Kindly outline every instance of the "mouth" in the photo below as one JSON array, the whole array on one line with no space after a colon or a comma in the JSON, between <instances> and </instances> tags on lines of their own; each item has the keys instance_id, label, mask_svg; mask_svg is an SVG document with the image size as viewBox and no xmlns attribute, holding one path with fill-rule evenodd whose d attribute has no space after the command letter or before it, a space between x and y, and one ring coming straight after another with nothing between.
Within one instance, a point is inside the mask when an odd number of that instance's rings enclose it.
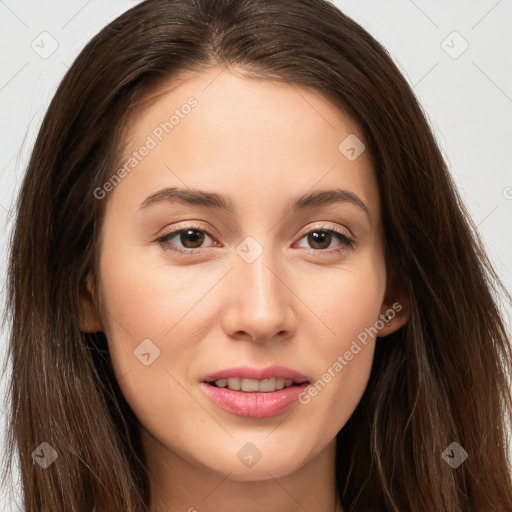
<instances>
[{"instance_id":1,"label":"mouth","mask_svg":"<svg viewBox=\"0 0 512 512\"><path fill-rule=\"evenodd\" d=\"M213 402L226 411L239 416L254 418L267 418L282 413L298 400L300 394L310 384L310 380L304 375L291 369L279 366L273 366L262 369L247 367L234 368L220 371L204 377L201 383L202 388Z\"/></svg>"},{"instance_id":2,"label":"mouth","mask_svg":"<svg viewBox=\"0 0 512 512\"><path fill-rule=\"evenodd\" d=\"M309 383L309 381L305 381L297 382L291 379L286 379L283 377L272 378L260 380L235 377L233 378L223 379L207 382L205 383L218 388L226 388L232 391L239 391L247 393L253 393L257 392L266 393L270 393L295 386L299 386L305 383Z\"/></svg>"}]
</instances>

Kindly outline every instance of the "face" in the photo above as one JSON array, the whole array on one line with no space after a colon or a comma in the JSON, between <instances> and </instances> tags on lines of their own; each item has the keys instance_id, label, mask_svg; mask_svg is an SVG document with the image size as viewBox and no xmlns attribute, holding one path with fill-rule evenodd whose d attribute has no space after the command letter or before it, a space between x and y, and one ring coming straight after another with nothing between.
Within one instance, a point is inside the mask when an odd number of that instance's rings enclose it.
<instances>
[{"instance_id":1,"label":"face","mask_svg":"<svg viewBox=\"0 0 512 512\"><path fill-rule=\"evenodd\" d=\"M124 170L106 185L106 213L102 228L98 291L88 287L99 303L99 316L87 315L83 330L103 330L107 336L115 373L122 391L141 424L141 433L146 447L157 447L161 458L170 453L196 465L242 481L291 474L328 447L354 411L367 384L372 363L376 328L383 337L401 325L400 315L385 298L386 278L378 188L368 153L362 149L363 135L355 124L321 96L301 87L238 78L233 72L214 70L191 76L163 94L132 121ZM388 311L396 314L388 326L380 316Z\"/></svg>"}]
</instances>

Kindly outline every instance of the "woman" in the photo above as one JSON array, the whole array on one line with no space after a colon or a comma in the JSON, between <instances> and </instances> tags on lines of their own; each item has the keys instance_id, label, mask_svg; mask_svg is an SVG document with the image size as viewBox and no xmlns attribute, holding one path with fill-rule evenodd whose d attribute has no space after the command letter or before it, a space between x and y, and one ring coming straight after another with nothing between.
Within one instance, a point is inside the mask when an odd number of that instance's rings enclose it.
<instances>
[{"instance_id":1,"label":"woman","mask_svg":"<svg viewBox=\"0 0 512 512\"><path fill-rule=\"evenodd\" d=\"M510 511L512 493L505 422L512 409L506 374L511 370L510 347L494 294L502 289L454 185L417 100L385 50L366 31L324 0L148 0L126 12L91 40L65 76L44 118L20 193L9 268L10 354L13 364L10 451L20 456L25 511L292 511Z\"/></svg>"}]
</instances>

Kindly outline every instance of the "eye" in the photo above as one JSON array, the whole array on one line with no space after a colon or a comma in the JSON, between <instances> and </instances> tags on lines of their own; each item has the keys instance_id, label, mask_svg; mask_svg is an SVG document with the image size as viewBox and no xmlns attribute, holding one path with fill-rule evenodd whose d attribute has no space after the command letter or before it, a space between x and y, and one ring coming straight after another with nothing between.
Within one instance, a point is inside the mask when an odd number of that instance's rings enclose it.
<instances>
[{"instance_id":1,"label":"eye","mask_svg":"<svg viewBox=\"0 0 512 512\"><path fill-rule=\"evenodd\" d=\"M156 240L158 242L163 246L165 250L171 250L187 254L193 254L194 250L203 248L202 245L206 239L214 239L212 234L207 230L200 226L188 226L174 230L163 235ZM181 243L181 249L178 243ZM177 240L173 242L174 238Z\"/></svg>"},{"instance_id":2,"label":"eye","mask_svg":"<svg viewBox=\"0 0 512 512\"><path fill-rule=\"evenodd\" d=\"M305 236L304 236L299 240L307 239L307 243L312 247L311 249L307 248L310 252L327 252L326 249L332 248L332 242L338 241L335 251L340 251L354 248L355 244L355 240L351 238L342 232L337 230L338 229L321 227L308 232Z\"/></svg>"},{"instance_id":3,"label":"eye","mask_svg":"<svg viewBox=\"0 0 512 512\"><path fill-rule=\"evenodd\" d=\"M197 225L192 225L173 230L159 237L156 241L162 245L165 250L170 250L189 255L193 255L199 249L204 248L203 244L208 239L212 240L218 245L214 237L208 230L201 226ZM356 241L342 232L330 227L320 227L312 230L305 234L300 240L307 239L307 243L311 245L311 248L305 248L310 252L315 253L336 252L354 248ZM325 251L332 248L332 242L338 240L338 244L333 251Z\"/></svg>"}]
</instances>

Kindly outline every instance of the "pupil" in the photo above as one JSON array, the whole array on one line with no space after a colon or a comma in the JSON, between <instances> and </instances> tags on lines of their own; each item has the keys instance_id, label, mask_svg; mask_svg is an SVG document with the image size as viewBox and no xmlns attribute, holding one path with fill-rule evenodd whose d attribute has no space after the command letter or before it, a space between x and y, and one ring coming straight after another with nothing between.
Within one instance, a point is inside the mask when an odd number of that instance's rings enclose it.
<instances>
[{"instance_id":1,"label":"pupil","mask_svg":"<svg viewBox=\"0 0 512 512\"><path fill-rule=\"evenodd\" d=\"M192 229L188 229L181 233L181 242L185 247L190 248L196 248L201 246L204 239L204 234L200 230Z\"/></svg>"},{"instance_id":2,"label":"pupil","mask_svg":"<svg viewBox=\"0 0 512 512\"><path fill-rule=\"evenodd\" d=\"M325 232L314 232L310 233L308 242L316 249L324 249L329 247L331 239L332 234ZM315 247L315 244L320 244L322 247ZM327 244L324 243L327 239Z\"/></svg>"}]
</instances>

